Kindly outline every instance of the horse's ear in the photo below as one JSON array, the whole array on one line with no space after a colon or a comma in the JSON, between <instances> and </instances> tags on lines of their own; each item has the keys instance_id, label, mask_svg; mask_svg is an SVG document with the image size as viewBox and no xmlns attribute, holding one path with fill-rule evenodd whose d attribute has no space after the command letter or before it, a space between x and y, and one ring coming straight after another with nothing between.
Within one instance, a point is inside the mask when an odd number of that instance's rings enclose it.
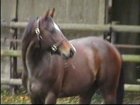
<instances>
[{"instance_id":1,"label":"horse's ear","mask_svg":"<svg viewBox=\"0 0 140 105\"><path fill-rule=\"evenodd\" d=\"M55 9L54 7L51 12L50 9L46 12L43 18L45 19L49 16L51 16L53 18L54 17Z\"/></svg>"},{"instance_id":2,"label":"horse's ear","mask_svg":"<svg viewBox=\"0 0 140 105\"><path fill-rule=\"evenodd\" d=\"M53 18L54 17L55 9L56 8L53 8L50 14L51 17Z\"/></svg>"},{"instance_id":3,"label":"horse's ear","mask_svg":"<svg viewBox=\"0 0 140 105\"><path fill-rule=\"evenodd\" d=\"M43 18L46 19L49 15L50 17L50 8L45 14Z\"/></svg>"}]
</instances>

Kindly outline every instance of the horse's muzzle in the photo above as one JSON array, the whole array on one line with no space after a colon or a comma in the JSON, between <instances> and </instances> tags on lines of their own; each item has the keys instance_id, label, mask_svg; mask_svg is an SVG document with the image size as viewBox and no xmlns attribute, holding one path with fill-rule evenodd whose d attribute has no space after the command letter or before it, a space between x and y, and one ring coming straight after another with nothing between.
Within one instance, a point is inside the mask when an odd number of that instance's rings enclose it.
<instances>
[{"instance_id":1,"label":"horse's muzzle","mask_svg":"<svg viewBox=\"0 0 140 105\"><path fill-rule=\"evenodd\" d=\"M73 57L76 52L76 51L75 47L71 44L69 45L72 46L66 49L64 48L63 50L62 48L60 52L64 59L68 59Z\"/></svg>"}]
</instances>

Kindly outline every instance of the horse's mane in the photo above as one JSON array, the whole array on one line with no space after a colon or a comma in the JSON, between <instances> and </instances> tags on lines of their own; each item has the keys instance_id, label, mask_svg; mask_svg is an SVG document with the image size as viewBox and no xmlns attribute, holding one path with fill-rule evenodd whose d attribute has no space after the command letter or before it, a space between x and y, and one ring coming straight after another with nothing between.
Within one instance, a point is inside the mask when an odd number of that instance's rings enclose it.
<instances>
[{"instance_id":1,"label":"horse's mane","mask_svg":"<svg viewBox=\"0 0 140 105\"><path fill-rule=\"evenodd\" d=\"M25 62L26 58L25 60L26 52L27 48L29 44L33 37L34 33L33 34L32 29L34 25L36 19L31 19L33 20L30 20L26 28L25 29L24 34L23 32L22 43L22 55L23 65L25 68L24 69L26 70L26 66Z\"/></svg>"}]
</instances>

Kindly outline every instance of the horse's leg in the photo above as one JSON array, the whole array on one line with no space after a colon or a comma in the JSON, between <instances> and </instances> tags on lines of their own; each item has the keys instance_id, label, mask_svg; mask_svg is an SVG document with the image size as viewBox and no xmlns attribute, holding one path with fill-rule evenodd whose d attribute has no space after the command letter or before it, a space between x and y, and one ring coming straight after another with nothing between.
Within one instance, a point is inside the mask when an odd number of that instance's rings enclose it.
<instances>
[{"instance_id":1,"label":"horse's leg","mask_svg":"<svg viewBox=\"0 0 140 105\"><path fill-rule=\"evenodd\" d=\"M105 104L115 104L116 102L116 91L114 87L114 89L110 89L106 87L102 87L101 90L102 94L104 98Z\"/></svg>"},{"instance_id":2,"label":"horse's leg","mask_svg":"<svg viewBox=\"0 0 140 105\"><path fill-rule=\"evenodd\" d=\"M97 88L96 86L94 87L84 94L80 95L80 104L90 104L91 103L91 99L95 92L96 92Z\"/></svg>"},{"instance_id":3,"label":"horse's leg","mask_svg":"<svg viewBox=\"0 0 140 105\"><path fill-rule=\"evenodd\" d=\"M43 98L39 96L33 96L29 97L31 98L31 103L34 104L44 104L44 98Z\"/></svg>"},{"instance_id":4,"label":"horse's leg","mask_svg":"<svg viewBox=\"0 0 140 105\"><path fill-rule=\"evenodd\" d=\"M82 94L84 95L80 95L80 104L90 104L92 96L91 94Z\"/></svg>"},{"instance_id":5,"label":"horse's leg","mask_svg":"<svg viewBox=\"0 0 140 105\"><path fill-rule=\"evenodd\" d=\"M55 93L51 92L48 92L48 93L45 99L45 104L56 104L57 97L56 97Z\"/></svg>"}]
</instances>

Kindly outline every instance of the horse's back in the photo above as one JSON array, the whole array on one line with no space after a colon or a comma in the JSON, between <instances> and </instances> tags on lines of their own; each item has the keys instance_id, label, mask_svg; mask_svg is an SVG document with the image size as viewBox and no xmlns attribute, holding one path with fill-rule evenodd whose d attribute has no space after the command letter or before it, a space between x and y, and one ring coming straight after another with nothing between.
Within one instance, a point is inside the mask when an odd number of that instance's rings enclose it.
<instances>
[{"instance_id":1,"label":"horse's back","mask_svg":"<svg viewBox=\"0 0 140 105\"><path fill-rule=\"evenodd\" d=\"M103 57L104 56L105 58L108 54L110 57L110 53L111 55L116 54L113 56L115 56L120 59L121 59L120 53L118 51L115 47L114 45L99 37L85 37L83 38L75 39L70 41L76 48L83 47L83 50L90 49L94 51L98 51L99 55Z\"/></svg>"}]
</instances>

